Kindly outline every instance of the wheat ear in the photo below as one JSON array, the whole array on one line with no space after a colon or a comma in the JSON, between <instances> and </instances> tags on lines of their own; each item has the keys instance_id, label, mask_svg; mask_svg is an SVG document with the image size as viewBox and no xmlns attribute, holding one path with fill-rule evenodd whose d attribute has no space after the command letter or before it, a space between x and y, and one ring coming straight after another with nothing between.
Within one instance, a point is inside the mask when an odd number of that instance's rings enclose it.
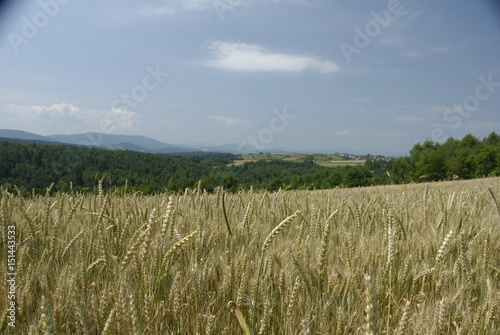
<instances>
[{"instance_id":1,"label":"wheat ear","mask_svg":"<svg viewBox=\"0 0 500 335\"><path fill-rule=\"evenodd\" d=\"M259 288L261 276L262 273L264 260L266 251L268 250L271 244L278 234L296 218L300 214L300 210L297 210L296 212L289 216L277 225L271 232L266 239L262 247L261 252L261 256L259 269L255 291L253 306L252 321L252 330L255 334L256 326L256 311L258 295Z\"/></svg>"}]
</instances>

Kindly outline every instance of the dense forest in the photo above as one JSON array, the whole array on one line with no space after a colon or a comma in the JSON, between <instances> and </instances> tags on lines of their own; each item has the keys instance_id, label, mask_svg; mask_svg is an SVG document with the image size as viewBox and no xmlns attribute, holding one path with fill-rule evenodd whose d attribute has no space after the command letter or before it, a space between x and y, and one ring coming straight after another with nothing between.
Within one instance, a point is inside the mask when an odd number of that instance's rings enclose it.
<instances>
[{"instance_id":1,"label":"dense forest","mask_svg":"<svg viewBox=\"0 0 500 335\"><path fill-rule=\"evenodd\" d=\"M218 153L200 153L180 155L152 154L131 151L107 150L67 145L51 145L27 144L5 141L0 143L0 185L11 189L15 184L25 194L32 192L41 193L54 182L53 191L86 190L93 190L100 179L104 178L103 185L109 189L126 189L130 191L138 191L148 194L167 190L176 191L194 187L201 181L200 187L212 192L218 186L222 186L231 191L235 191L242 188L266 189L271 191L281 188L329 188L337 186L360 186L370 184L373 176L366 166L347 166L334 169L322 167L309 160L301 162L273 161L248 162L240 166L232 165L237 155Z\"/></svg>"},{"instance_id":2,"label":"dense forest","mask_svg":"<svg viewBox=\"0 0 500 335\"><path fill-rule=\"evenodd\" d=\"M500 136L493 132L481 141L473 135L467 135L461 140L450 138L445 143L441 144L430 141L416 144L410 152L409 156L397 158L393 163L391 174L392 182L399 183L430 181L462 179L468 179L500 175Z\"/></svg>"},{"instance_id":3,"label":"dense forest","mask_svg":"<svg viewBox=\"0 0 500 335\"><path fill-rule=\"evenodd\" d=\"M103 185L110 190L138 191L148 194L169 190L177 191L198 186L211 192L219 185L231 191L254 188L272 191L280 189L324 189L336 187L353 187L386 184L475 178L500 175L500 136L493 132L482 141L471 135L467 135L461 140L450 139L442 144L429 141L415 145L408 156L395 159L367 160L364 165L335 167L323 167L315 163L312 158L304 161L265 160L254 162L247 162L240 166L232 164L238 156L232 154L212 153L199 153L180 155L150 154L131 151L107 150L67 145L26 144L6 141L0 142L0 185L7 188L18 187L24 195L32 192L41 193L54 182L53 191L86 190L93 191L99 180L104 177Z\"/></svg>"}]
</instances>

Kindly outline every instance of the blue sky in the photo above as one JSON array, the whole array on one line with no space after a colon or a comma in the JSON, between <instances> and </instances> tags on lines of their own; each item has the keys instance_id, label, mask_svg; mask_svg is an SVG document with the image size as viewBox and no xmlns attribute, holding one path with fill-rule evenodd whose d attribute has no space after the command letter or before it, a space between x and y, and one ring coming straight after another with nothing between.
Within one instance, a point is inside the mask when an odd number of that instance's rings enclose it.
<instances>
[{"instance_id":1,"label":"blue sky","mask_svg":"<svg viewBox=\"0 0 500 335\"><path fill-rule=\"evenodd\" d=\"M18 1L1 9L0 21L0 128L18 129L44 135L79 133L90 131L151 136L167 143L209 143L217 145L231 143L263 150L281 148L294 151L333 152L348 150L359 153L406 154L418 140L441 141L449 137L461 138L470 132L482 139L492 131L500 132L500 11L494 1L314 0L110 0L106 1L42 0L38 1Z\"/></svg>"}]
</instances>

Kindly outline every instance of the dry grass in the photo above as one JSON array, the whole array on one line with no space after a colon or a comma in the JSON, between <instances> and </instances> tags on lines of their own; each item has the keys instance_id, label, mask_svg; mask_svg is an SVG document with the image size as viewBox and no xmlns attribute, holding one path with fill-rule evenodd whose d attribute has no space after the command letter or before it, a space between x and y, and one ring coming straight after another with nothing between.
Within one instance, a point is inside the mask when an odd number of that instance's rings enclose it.
<instances>
[{"instance_id":1,"label":"dry grass","mask_svg":"<svg viewBox=\"0 0 500 335\"><path fill-rule=\"evenodd\" d=\"M146 196L138 194L60 194L25 199L1 189L0 216L2 227L1 255L7 255L7 226L16 225L17 297L16 334L25 334L266 334L499 334L500 310L499 272L500 256L500 215L488 187L500 198L500 178L470 181L319 191L244 192L227 195L222 189L211 195L197 189L177 194ZM0 333L14 333L7 323L7 282L2 280L0 286ZM0 277L6 278L6 266L1 266Z\"/></svg>"}]
</instances>

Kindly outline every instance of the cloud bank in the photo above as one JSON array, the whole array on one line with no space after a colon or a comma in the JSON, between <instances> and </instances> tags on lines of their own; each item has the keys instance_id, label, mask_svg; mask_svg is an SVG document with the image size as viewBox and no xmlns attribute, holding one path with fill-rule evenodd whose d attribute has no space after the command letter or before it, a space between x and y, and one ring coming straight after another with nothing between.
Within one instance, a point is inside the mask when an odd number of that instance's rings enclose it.
<instances>
[{"instance_id":1,"label":"cloud bank","mask_svg":"<svg viewBox=\"0 0 500 335\"><path fill-rule=\"evenodd\" d=\"M236 43L220 41L211 41L207 43L207 48L212 55L212 59L208 60L204 64L211 67L227 70L243 72L250 72L255 71L268 72L272 71L298 73L307 70L315 70L324 73L332 73L341 69L334 63L309 56L294 54L274 52L262 46L256 44Z\"/></svg>"},{"instance_id":2,"label":"cloud bank","mask_svg":"<svg viewBox=\"0 0 500 335\"><path fill-rule=\"evenodd\" d=\"M316 1L308 0L271 0L273 1L265 0L228 0L165 0L163 4L157 7L145 6L138 12L141 14L147 16L171 15L183 10L192 11L212 10L215 11L215 7L220 6L225 6L233 9L240 6L251 7L261 5L266 5L270 2L281 5L302 6L313 6Z\"/></svg>"},{"instance_id":3,"label":"cloud bank","mask_svg":"<svg viewBox=\"0 0 500 335\"><path fill-rule=\"evenodd\" d=\"M253 124L246 120L242 119L224 116L218 115L213 115L208 118L213 119L222 122L224 126L225 125L231 126L236 125L243 125L246 127L253 127Z\"/></svg>"},{"instance_id":4,"label":"cloud bank","mask_svg":"<svg viewBox=\"0 0 500 335\"><path fill-rule=\"evenodd\" d=\"M8 120L13 116L22 121L25 125L56 124L63 130L80 128L80 131L89 131L89 128L96 128L103 132L104 129L98 129L104 127L109 131L116 129L130 129L138 119L138 115L134 112L118 108L114 108L106 110L88 109L84 109L65 102L61 102L50 106L37 105L31 106L27 106L11 104L0 106L0 116L4 117Z\"/></svg>"}]
</instances>

